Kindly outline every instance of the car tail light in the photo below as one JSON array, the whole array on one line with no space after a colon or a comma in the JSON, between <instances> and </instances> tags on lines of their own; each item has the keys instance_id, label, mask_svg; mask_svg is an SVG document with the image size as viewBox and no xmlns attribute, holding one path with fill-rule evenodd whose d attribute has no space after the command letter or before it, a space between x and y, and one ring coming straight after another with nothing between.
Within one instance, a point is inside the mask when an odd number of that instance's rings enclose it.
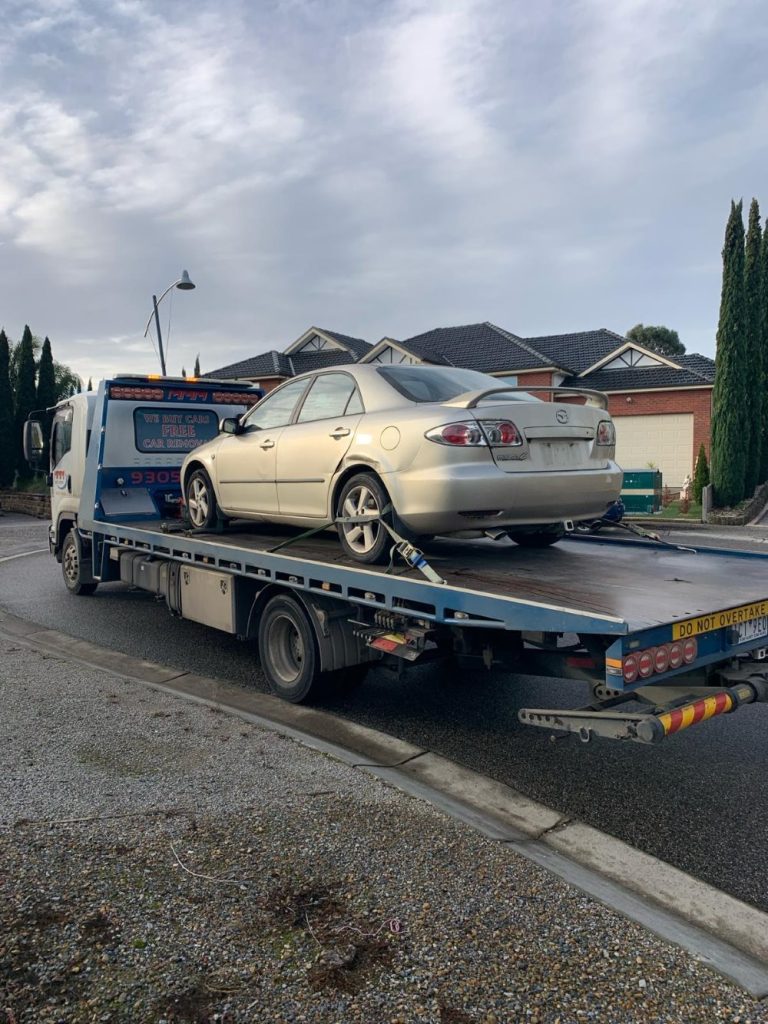
<instances>
[{"instance_id":1,"label":"car tail light","mask_svg":"<svg viewBox=\"0 0 768 1024\"><path fill-rule=\"evenodd\" d=\"M626 655L622 660L622 674L626 684L631 684L638 679L647 679L654 675L681 668L684 664L689 665L695 661L698 653L697 640L690 638L682 642L668 643Z\"/></svg>"},{"instance_id":2,"label":"car tail light","mask_svg":"<svg viewBox=\"0 0 768 1024\"><path fill-rule=\"evenodd\" d=\"M514 423L506 420L483 420L479 422L489 443L493 446L519 446L523 444L523 439Z\"/></svg>"},{"instance_id":3,"label":"car tail light","mask_svg":"<svg viewBox=\"0 0 768 1024\"><path fill-rule=\"evenodd\" d=\"M610 446L615 444L615 427L611 420L603 420L598 423L596 438L596 443L599 445Z\"/></svg>"},{"instance_id":4,"label":"car tail light","mask_svg":"<svg viewBox=\"0 0 768 1024\"><path fill-rule=\"evenodd\" d=\"M482 446L505 447L520 446L524 443L522 436L515 424L507 420L472 420L453 423L434 428L424 435L430 440L450 446L471 447Z\"/></svg>"},{"instance_id":5,"label":"car tail light","mask_svg":"<svg viewBox=\"0 0 768 1024\"><path fill-rule=\"evenodd\" d=\"M470 421L451 423L428 431L425 436L429 439L438 443L451 446L472 447L488 445L486 439L477 421Z\"/></svg>"}]
</instances>

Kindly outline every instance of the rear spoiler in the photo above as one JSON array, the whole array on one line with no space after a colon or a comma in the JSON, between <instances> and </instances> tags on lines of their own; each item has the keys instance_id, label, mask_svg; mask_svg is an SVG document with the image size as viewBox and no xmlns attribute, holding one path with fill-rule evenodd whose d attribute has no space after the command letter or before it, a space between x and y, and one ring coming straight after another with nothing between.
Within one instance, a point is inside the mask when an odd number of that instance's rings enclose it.
<instances>
[{"instance_id":1,"label":"rear spoiler","mask_svg":"<svg viewBox=\"0 0 768 1024\"><path fill-rule=\"evenodd\" d=\"M452 400L442 403L447 406L465 409L473 409L485 398L492 395L514 392L520 392L528 394L532 392L544 392L556 394L583 396L588 400L586 404L595 405L604 410L608 409L608 398L605 393L589 389L566 387L550 387L534 385L526 387L513 386L487 389L460 394Z\"/></svg>"}]
</instances>

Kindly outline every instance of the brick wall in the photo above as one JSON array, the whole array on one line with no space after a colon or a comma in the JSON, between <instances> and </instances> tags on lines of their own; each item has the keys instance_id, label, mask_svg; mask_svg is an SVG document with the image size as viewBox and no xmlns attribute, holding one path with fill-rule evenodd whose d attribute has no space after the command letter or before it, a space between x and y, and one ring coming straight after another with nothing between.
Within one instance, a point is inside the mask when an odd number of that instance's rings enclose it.
<instances>
[{"instance_id":1,"label":"brick wall","mask_svg":"<svg viewBox=\"0 0 768 1024\"><path fill-rule=\"evenodd\" d=\"M539 385L548 387L552 386L552 371L535 371L527 373L521 372L517 372L518 386L527 388L531 388L531 392L534 396L547 401L553 400L553 394L546 392L535 392L535 385Z\"/></svg>"},{"instance_id":2,"label":"brick wall","mask_svg":"<svg viewBox=\"0 0 768 1024\"><path fill-rule=\"evenodd\" d=\"M49 494L39 494L19 492L7 490L0 490L0 511L12 512L34 516L43 519L50 519L51 514Z\"/></svg>"},{"instance_id":3,"label":"brick wall","mask_svg":"<svg viewBox=\"0 0 768 1024\"><path fill-rule=\"evenodd\" d=\"M691 390L678 390L670 389L648 392L628 392L609 395L609 411L613 417L662 414L667 413L693 413L693 463L698 453L700 445L704 444L709 459L710 456L711 412L711 387Z\"/></svg>"}]
</instances>

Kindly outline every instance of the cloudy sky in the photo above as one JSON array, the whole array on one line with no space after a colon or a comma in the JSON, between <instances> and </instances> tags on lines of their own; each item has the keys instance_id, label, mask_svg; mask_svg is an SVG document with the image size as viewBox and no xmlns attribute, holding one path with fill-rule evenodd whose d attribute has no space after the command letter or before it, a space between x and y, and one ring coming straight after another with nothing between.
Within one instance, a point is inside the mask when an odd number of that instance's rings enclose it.
<instances>
[{"instance_id":1,"label":"cloudy sky","mask_svg":"<svg viewBox=\"0 0 768 1024\"><path fill-rule=\"evenodd\" d=\"M190 0L0 0L0 324L16 339L26 322L83 376L157 369L152 345L142 337L152 300L187 267L198 288L171 293L161 306L164 329L171 318L169 371L190 370L198 350L204 370L291 342L312 323L376 341L384 334L402 338L436 326L489 320L525 336L606 326L621 333L638 321L674 326L690 350L712 354L719 298L721 245L730 198L759 196L768 214L768 21L762 0Z\"/></svg>"}]
</instances>

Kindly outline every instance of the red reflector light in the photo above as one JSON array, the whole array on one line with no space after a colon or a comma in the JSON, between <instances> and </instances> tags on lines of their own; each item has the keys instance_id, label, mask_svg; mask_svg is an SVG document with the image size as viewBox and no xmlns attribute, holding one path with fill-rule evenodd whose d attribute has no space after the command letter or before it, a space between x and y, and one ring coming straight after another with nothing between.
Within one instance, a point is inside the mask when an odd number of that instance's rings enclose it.
<instances>
[{"instance_id":1,"label":"red reflector light","mask_svg":"<svg viewBox=\"0 0 768 1024\"><path fill-rule=\"evenodd\" d=\"M637 679L639 672L639 660L637 655L631 654L624 658L622 664L622 669L624 681L629 684L633 683Z\"/></svg>"},{"instance_id":2,"label":"red reflector light","mask_svg":"<svg viewBox=\"0 0 768 1024\"><path fill-rule=\"evenodd\" d=\"M683 659L686 664L691 664L697 658L697 640L690 638L683 642Z\"/></svg>"},{"instance_id":3,"label":"red reflector light","mask_svg":"<svg viewBox=\"0 0 768 1024\"><path fill-rule=\"evenodd\" d=\"M638 660L638 673L641 678L648 678L654 673L655 649L650 649L640 653Z\"/></svg>"},{"instance_id":4,"label":"red reflector light","mask_svg":"<svg viewBox=\"0 0 768 1024\"><path fill-rule=\"evenodd\" d=\"M683 653L683 645L678 642L669 645L669 669L678 669L683 663L684 658Z\"/></svg>"},{"instance_id":5,"label":"red reflector light","mask_svg":"<svg viewBox=\"0 0 768 1024\"><path fill-rule=\"evenodd\" d=\"M664 645L657 648L654 657L654 667L656 673L663 673L667 671L670 659L668 646Z\"/></svg>"}]
</instances>

